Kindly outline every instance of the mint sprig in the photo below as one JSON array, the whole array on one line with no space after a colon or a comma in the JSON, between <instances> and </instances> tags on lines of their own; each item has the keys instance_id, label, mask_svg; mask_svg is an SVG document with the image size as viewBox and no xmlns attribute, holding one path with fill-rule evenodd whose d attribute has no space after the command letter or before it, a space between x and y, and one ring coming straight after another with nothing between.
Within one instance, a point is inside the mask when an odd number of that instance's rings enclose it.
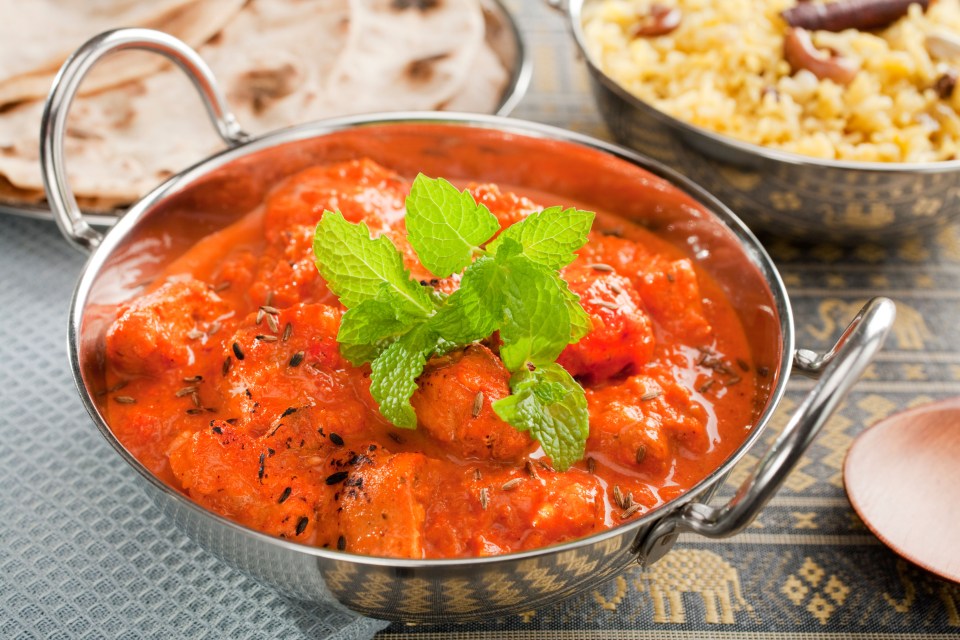
<instances>
[{"instance_id":1,"label":"mint sprig","mask_svg":"<svg viewBox=\"0 0 960 640\"><path fill-rule=\"evenodd\" d=\"M325 211L315 232L314 251L317 268L346 309L337 338L343 355L354 364L371 363L371 392L383 416L398 427L415 428L418 422L410 400L428 359L500 333L500 356L511 374L511 395L492 404L497 415L520 431L529 431L560 471L582 457L589 429L584 390L555 360L565 347L590 332L590 319L557 271L575 259L575 252L586 242L594 213L554 207L540 211L505 229L491 242L499 227L497 219L466 190L461 191L445 180L420 175L415 179L406 203L408 240L424 267L439 278L462 272L459 290L446 297L410 278L399 253L387 237L371 238L366 225L349 223L338 213Z\"/></svg>"}]
</instances>

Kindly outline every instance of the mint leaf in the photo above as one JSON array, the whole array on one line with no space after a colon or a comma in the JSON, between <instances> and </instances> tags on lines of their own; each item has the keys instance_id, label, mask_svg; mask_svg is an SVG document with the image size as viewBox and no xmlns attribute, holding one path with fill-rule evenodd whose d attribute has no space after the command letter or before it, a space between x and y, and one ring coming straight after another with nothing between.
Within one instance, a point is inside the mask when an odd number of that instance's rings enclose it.
<instances>
[{"instance_id":1,"label":"mint leaf","mask_svg":"<svg viewBox=\"0 0 960 640\"><path fill-rule=\"evenodd\" d=\"M558 275L522 255L508 259L501 267L504 272L502 321L500 327L500 336L503 342L500 352L501 358L509 371L518 371L528 363L536 365L552 363L569 343L572 332L566 297Z\"/></svg>"},{"instance_id":2,"label":"mint leaf","mask_svg":"<svg viewBox=\"0 0 960 640\"><path fill-rule=\"evenodd\" d=\"M417 419L409 399L417 388L416 380L422 373L427 359L433 352L437 345L437 335L424 327L420 327L409 332L388 346L371 364L371 381L370 392L379 405L380 413L393 424L401 428L416 429Z\"/></svg>"},{"instance_id":3,"label":"mint leaf","mask_svg":"<svg viewBox=\"0 0 960 640\"><path fill-rule=\"evenodd\" d=\"M500 228L498 220L485 206L477 204L468 190L461 191L444 179L432 179L420 174L414 181L406 203L406 226L408 238L423 266L438 277L444 278L462 270L470 264L480 246L492 237Z\"/></svg>"},{"instance_id":4,"label":"mint leaf","mask_svg":"<svg viewBox=\"0 0 960 640\"><path fill-rule=\"evenodd\" d=\"M431 321L431 327L440 335L452 341L465 345L491 336L499 327L501 320L503 277L503 272L498 262L491 258L485 256L477 259L464 273L459 289L452 294Z\"/></svg>"},{"instance_id":5,"label":"mint leaf","mask_svg":"<svg viewBox=\"0 0 960 640\"><path fill-rule=\"evenodd\" d=\"M513 240L521 245L523 254L539 264L554 269L559 269L571 263L576 257L575 252L585 244L595 215L594 213L571 208L564 210L560 207L552 207L530 215L505 229L486 249L494 254L505 240Z\"/></svg>"},{"instance_id":6,"label":"mint leaf","mask_svg":"<svg viewBox=\"0 0 960 640\"><path fill-rule=\"evenodd\" d=\"M565 369L553 362L530 371L524 367L510 378L511 395L494 402L492 406L497 415L520 431L528 431L539 442L557 470L564 471L584 455L586 441L589 435L589 413L584 391Z\"/></svg>"},{"instance_id":7,"label":"mint leaf","mask_svg":"<svg viewBox=\"0 0 960 640\"><path fill-rule=\"evenodd\" d=\"M339 212L325 211L316 229L313 244L316 266L329 287L338 297L343 305L348 308L356 307L366 300L376 298L384 285L396 296L395 300L409 313L425 317L434 311L435 306L427 289L411 279L409 273L403 265L402 257L387 236L371 239L368 227L364 223L354 224L346 221Z\"/></svg>"},{"instance_id":8,"label":"mint leaf","mask_svg":"<svg viewBox=\"0 0 960 640\"><path fill-rule=\"evenodd\" d=\"M570 344L578 342L593 330L593 324L590 317L580 304L580 300L579 296L570 290L567 282L559 277L559 283L562 289L571 327L571 334L569 340Z\"/></svg>"}]
</instances>

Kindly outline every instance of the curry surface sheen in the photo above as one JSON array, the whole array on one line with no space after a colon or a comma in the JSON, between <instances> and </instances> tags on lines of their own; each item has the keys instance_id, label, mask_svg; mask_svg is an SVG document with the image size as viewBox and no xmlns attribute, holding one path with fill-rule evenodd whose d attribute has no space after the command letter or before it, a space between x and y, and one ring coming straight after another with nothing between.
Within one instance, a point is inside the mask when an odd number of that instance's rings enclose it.
<instances>
[{"instance_id":1,"label":"curry surface sheen","mask_svg":"<svg viewBox=\"0 0 960 640\"><path fill-rule=\"evenodd\" d=\"M372 555L419 558L489 555L534 548L588 535L633 519L681 494L716 467L743 441L754 418L757 377L741 324L715 284L676 249L641 228L601 212L587 245L562 273L592 319L594 331L562 353L558 361L584 385L592 419L586 457L564 473L555 472L535 441L498 419L490 404L508 394L509 375L498 356L495 338L429 362L412 400L420 423L415 431L397 429L383 420L369 392L369 367L353 367L340 355L336 337L343 308L319 276L312 258L313 231L324 209L341 211L349 221L365 221L373 234L390 236L414 277L448 294L458 287L458 276L438 281L419 264L404 235L404 200L411 183L368 160L311 168L278 185L261 208L233 226L200 241L143 294L122 306L106 337L109 424L123 444L153 472L203 506L251 528L302 543ZM506 227L546 205L486 184L469 187Z\"/></svg>"}]
</instances>

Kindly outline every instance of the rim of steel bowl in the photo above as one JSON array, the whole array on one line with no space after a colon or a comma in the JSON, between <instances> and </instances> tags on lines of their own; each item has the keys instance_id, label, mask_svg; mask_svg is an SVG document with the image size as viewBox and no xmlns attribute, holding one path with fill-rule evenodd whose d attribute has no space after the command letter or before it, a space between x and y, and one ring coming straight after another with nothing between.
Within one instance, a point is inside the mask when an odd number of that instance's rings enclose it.
<instances>
[{"instance_id":1,"label":"rim of steel bowl","mask_svg":"<svg viewBox=\"0 0 960 640\"><path fill-rule=\"evenodd\" d=\"M885 173L945 173L953 171L960 172L960 159L920 162L891 162L842 160L819 158L744 141L681 120L659 109L633 94L603 71L591 56L583 29L582 10L584 5L595 3L602 0L547 0L552 7L567 13L574 40L590 72L609 89L634 108L652 115L671 128L693 138L704 138L722 147L733 150L743 156L755 156L758 161L765 160L788 164L854 171ZM703 153L702 148L698 147L698 152Z\"/></svg>"},{"instance_id":2,"label":"rim of steel bowl","mask_svg":"<svg viewBox=\"0 0 960 640\"><path fill-rule=\"evenodd\" d=\"M429 112L402 112L345 117L297 126L275 132L213 155L168 180L135 203L106 235L84 268L71 303L69 334L69 359L84 405L102 434L125 460L151 484L186 507L211 518L224 526L267 543L315 556L384 567L411 568L450 566L460 567L493 565L506 560L524 559L585 546L647 526L669 511L692 499L725 475L758 440L783 396L790 373L795 340L793 318L785 287L772 261L745 224L722 203L693 182L663 164L621 147L552 126L502 117L467 114L440 114ZM107 260L118 246L156 204L213 171L237 159L283 144L307 140L342 131L372 126L411 124L417 123L492 130L506 134L560 142L586 147L630 163L668 181L672 187L686 193L725 225L736 238L738 246L753 266L760 271L777 305L782 346L777 376L770 389L765 408L740 446L719 466L683 494L652 510L641 518L587 537L537 549L494 556L433 559L407 559L360 555L310 546L278 538L250 529L204 508L157 478L119 442L99 412L90 389L83 384L78 341L90 289Z\"/></svg>"}]
</instances>

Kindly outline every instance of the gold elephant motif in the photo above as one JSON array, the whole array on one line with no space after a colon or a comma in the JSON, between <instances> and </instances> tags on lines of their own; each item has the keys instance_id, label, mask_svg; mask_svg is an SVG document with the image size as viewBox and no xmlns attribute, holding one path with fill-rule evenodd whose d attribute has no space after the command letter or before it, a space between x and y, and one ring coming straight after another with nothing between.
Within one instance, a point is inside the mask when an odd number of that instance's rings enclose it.
<instances>
[{"instance_id":1,"label":"gold elephant motif","mask_svg":"<svg viewBox=\"0 0 960 640\"><path fill-rule=\"evenodd\" d=\"M702 599L705 609L705 622L713 624L735 624L734 613L742 610L753 611L752 607L743 599L738 571L715 552L693 549L674 549L651 567L640 574L637 585L639 590L648 592L652 600L654 612L654 623L684 623L686 619L682 597L683 593L698 593Z\"/></svg>"}]
</instances>

